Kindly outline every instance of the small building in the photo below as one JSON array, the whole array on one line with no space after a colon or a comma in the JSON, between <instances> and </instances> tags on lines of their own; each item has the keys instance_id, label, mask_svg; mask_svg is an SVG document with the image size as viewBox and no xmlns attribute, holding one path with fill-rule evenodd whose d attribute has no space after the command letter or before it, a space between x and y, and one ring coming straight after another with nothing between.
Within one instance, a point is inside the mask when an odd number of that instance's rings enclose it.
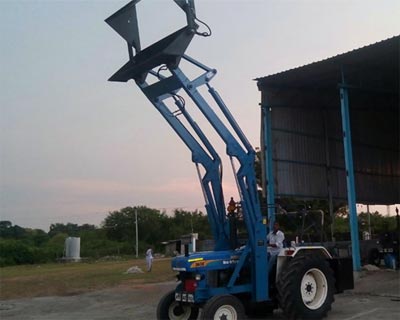
<instances>
[{"instance_id":1,"label":"small building","mask_svg":"<svg viewBox=\"0 0 400 320\"><path fill-rule=\"evenodd\" d=\"M185 244L186 246L187 244L189 253L192 253L198 251L197 248L198 233L190 233L192 234L183 235L182 234L181 239L175 240L170 240L162 243L165 245L165 254L170 256L174 256L179 254L183 254L185 251Z\"/></svg>"}]
</instances>

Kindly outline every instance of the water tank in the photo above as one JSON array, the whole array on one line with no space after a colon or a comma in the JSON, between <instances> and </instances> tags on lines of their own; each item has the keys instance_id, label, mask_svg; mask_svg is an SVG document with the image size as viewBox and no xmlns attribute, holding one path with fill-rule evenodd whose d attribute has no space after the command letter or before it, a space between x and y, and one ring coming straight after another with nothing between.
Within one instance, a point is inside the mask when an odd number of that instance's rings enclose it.
<instances>
[{"instance_id":1,"label":"water tank","mask_svg":"<svg viewBox=\"0 0 400 320\"><path fill-rule=\"evenodd\" d=\"M79 261L80 259L80 237L68 237L65 241L65 258L66 260Z\"/></svg>"}]
</instances>

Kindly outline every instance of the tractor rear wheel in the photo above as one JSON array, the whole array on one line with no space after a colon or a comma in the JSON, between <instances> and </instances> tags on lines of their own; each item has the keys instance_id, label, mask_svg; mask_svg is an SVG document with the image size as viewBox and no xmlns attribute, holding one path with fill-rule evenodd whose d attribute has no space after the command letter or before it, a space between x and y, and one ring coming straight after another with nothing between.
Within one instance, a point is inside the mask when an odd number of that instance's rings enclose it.
<instances>
[{"instance_id":1,"label":"tractor rear wheel","mask_svg":"<svg viewBox=\"0 0 400 320\"><path fill-rule=\"evenodd\" d=\"M326 316L327 312L331 309L331 305L334 300L334 281L333 272L326 260L319 255L308 255L296 256L288 263L280 275L278 280L277 287L279 294L279 303L285 314L288 319L320 319Z\"/></svg>"},{"instance_id":2,"label":"tractor rear wheel","mask_svg":"<svg viewBox=\"0 0 400 320\"><path fill-rule=\"evenodd\" d=\"M202 310L200 319L203 320L239 320L246 319L245 310L243 305L239 299L234 296L230 295L222 295L218 296L215 296L208 301L204 306Z\"/></svg>"},{"instance_id":3,"label":"tractor rear wheel","mask_svg":"<svg viewBox=\"0 0 400 320\"><path fill-rule=\"evenodd\" d=\"M175 290L173 290L164 295L161 299L157 307L157 320L193 320L198 318L199 308L188 304L184 304L179 302L175 300Z\"/></svg>"}]
</instances>

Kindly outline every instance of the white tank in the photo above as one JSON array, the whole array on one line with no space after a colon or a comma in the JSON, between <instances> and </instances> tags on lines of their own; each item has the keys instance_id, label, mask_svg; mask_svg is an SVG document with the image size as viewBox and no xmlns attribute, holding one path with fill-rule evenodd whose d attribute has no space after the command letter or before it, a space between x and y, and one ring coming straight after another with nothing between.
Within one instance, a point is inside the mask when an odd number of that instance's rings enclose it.
<instances>
[{"instance_id":1,"label":"white tank","mask_svg":"<svg viewBox=\"0 0 400 320\"><path fill-rule=\"evenodd\" d=\"M65 259L70 260L80 260L80 237L68 237L65 241Z\"/></svg>"}]
</instances>

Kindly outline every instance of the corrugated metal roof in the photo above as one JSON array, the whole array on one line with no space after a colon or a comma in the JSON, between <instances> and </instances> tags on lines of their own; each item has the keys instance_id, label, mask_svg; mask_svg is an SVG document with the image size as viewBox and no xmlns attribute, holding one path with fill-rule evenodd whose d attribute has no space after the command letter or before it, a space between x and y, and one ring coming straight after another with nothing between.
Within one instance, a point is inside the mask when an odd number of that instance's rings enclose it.
<instances>
[{"instance_id":1,"label":"corrugated metal roof","mask_svg":"<svg viewBox=\"0 0 400 320\"><path fill-rule=\"evenodd\" d=\"M263 77L256 78L259 87L296 86L301 86L326 87L336 83L341 82L341 69L344 68L345 75L351 78L351 74L357 66L367 64L370 69L379 69L388 73L397 72L397 79L398 77L400 36L394 36L394 37L384 40L356 49L315 62ZM392 60L388 65L387 59ZM391 64L394 68L390 68Z\"/></svg>"}]
</instances>

